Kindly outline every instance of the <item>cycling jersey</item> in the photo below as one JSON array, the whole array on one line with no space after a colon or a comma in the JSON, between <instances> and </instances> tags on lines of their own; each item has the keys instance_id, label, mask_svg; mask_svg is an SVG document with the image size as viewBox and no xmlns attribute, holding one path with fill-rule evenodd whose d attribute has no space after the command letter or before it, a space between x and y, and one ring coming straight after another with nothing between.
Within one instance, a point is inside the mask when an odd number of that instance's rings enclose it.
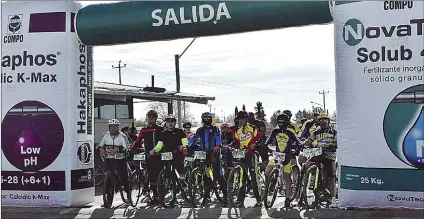
<instances>
[{"instance_id":1,"label":"cycling jersey","mask_svg":"<svg viewBox=\"0 0 424 219\"><path fill-rule=\"evenodd\" d=\"M234 138L232 137L234 136L232 132L231 131L227 131L227 132L222 133L221 137L222 139L222 144L224 145L228 145L232 143Z\"/></svg>"},{"instance_id":2,"label":"cycling jersey","mask_svg":"<svg viewBox=\"0 0 424 219\"><path fill-rule=\"evenodd\" d=\"M337 146L334 142L336 141L337 137L337 131L336 131L332 129L320 129L316 131L310 136L310 138L313 142L312 141L312 145L317 146L322 148L323 152L323 153L327 159L335 160L336 156L336 150Z\"/></svg>"},{"instance_id":3,"label":"cycling jersey","mask_svg":"<svg viewBox=\"0 0 424 219\"><path fill-rule=\"evenodd\" d=\"M196 134L192 137L188 143L187 147L191 147L191 146L196 140L200 138L201 142L201 150L206 151L213 150L214 147L222 144L222 140L220 135L219 130L216 126L204 126L199 128L196 132Z\"/></svg>"},{"instance_id":4,"label":"cycling jersey","mask_svg":"<svg viewBox=\"0 0 424 219\"><path fill-rule=\"evenodd\" d=\"M258 131L255 127L248 123L244 126L242 126L237 129L234 135L235 138L234 139L237 144L236 146L237 146L242 149L250 147L251 145L255 143L255 141L259 139L259 136Z\"/></svg>"},{"instance_id":5,"label":"cycling jersey","mask_svg":"<svg viewBox=\"0 0 424 219\"><path fill-rule=\"evenodd\" d=\"M315 131L317 130L318 124L312 119L310 119L303 124L301 134L299 136L300 139L307 138Z\"/></svg>"},{"instance_id":6,"label":"cycling jersey","mask_svg":"<svg viewBox=\"0 0 424 219\"><path fill-rule=\"evenodd\" d=\"M158 139L158 142L154 149L155 152L159 152L163 149L165 150L163 151L171 152L177 150L179 146L183 145L187 145L188 141L186 137L186 135L182 129L176 128L172 130L164 130L160 135Z\"/></svg>"},{"instance_id":7,"label":"cycling jersey","mask_svg":"<svg viewBox=\"0 0 424 219\"><path fill-rule=\"evenodd\" d=\"M294 130L297 137L299 135L301 130L300 129L299 127L296 123L291 121L288 127Z\"/></svg>"},{"instance_id":8,"label":"cycling jersey","mask_svg":"<svg viewBox=\"0 0 424 219\"><path fill-rule=\"evenodd\" d=\"M300 145L300 143L296 135L294 130L290 128L283 129L279 128L274 128L276 129L273 129L270 136L267 140L265 144L268 145L273 141L276 141L277 145L276 150L278 152L282 152L287 154L291 153L291 149Z\"/></svg>"},{"instance_id":9,"label":"cycling jersey","mask_svg":"<svg viewBox=\"0 0 424 219\"><path fill-rule=\"evenodd\" d=\"M122 147L125 149L126 149L130 148L130 144L128 139L126 135L122 132L118 131L117 135L112 136L108 130L107 132L103 133L101 137L101 140L99 144L99 147L110 146L115 146Z\"/></svg>"},{"instance_id":10,"label":"cycling jersey","mask_svg":"<svg viewBox=\"0 0 424 219\"><path fill-rule=\"evenodd\" d=\"M141 148L141 142L143 142L146 152L146 153L154 148L158 141L158 136L163 132L164 128L155 124L154 125L146 127L141 129L139 135L136 140L135 140L131 146L131 148Z\"/></svg>"}]
</instances>

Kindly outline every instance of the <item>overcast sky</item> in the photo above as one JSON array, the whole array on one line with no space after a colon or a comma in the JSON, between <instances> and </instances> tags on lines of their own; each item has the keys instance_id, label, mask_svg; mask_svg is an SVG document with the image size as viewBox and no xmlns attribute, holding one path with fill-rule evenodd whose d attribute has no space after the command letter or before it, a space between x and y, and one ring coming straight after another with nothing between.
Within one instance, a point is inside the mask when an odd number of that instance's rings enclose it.
<instances>
[{"instance_id":1,"label":"overcast sky","mask_svg":"<svg viewBox=\"0 0 424 219\"><path fill-rule=\"evenodd\" d=\"M234 112L234 107L245 104L248 111L252 111L257 101L262 101L268 120L273 111L289 109L294 113L304 108L311 109L311 101L322 104L324 97L318 93L324 89L330 92L326 97L326 105L331 113L336 109L335 100L335 78L333 24L328 24L266 31L198 38L180 60L181 92L213 96L217 99L210 102L213 111L221 117L223 111L227 115ZM94 48L94 64L95 80L119 83L118 69L112 69L111 65L117 65L120 60L128 66L122 69L122 84L141 86L150 85L151 75L155 74L155 85L172 91L176 90L174 55L182 52L192 39L188 38L176 40L109 46L99 46ZM210 108L206 105L190 104L192 114L199 120L200 114ZM139 103L134 105L136 118L144 117L147 110L148 103ZM86 6L97 2L81 2Z\"/></svg>"}]
</instances>

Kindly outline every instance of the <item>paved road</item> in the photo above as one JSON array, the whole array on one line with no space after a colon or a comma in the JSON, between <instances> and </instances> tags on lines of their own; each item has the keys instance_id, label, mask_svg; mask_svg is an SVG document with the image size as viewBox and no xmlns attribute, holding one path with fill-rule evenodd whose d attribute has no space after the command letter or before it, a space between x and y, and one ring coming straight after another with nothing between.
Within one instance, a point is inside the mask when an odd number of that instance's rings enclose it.
<instances>
[{"instance_id":1,"label":"paved road","mask_svg":"<svg viewBox=\"0 0 424 219\"><path fill-rule=\"evenodd\" d=\"M424 211L396 210L352 210L330 209L307 210L296 207L287 209L285 208L280 208L284 202L284 198L278 198L273 209L267 210L263 208L253 207L256 201L251 197L247 197L245 204L245 208L237 209L222 208L218 204L214 203L201 209L190 208L191 206L181 202L174 209L164 209L157 206L150 207L145 204L145 200L135 208L122 205L119 195L115 196L113 207L110 209L105 209L101 207L102 201L102 197L98 190L94 203L82 208L28 208L2 207L1 212L2 218L6 218L21 219L25 218L38 219L50 219L97 218L170 218L174 219L181 218L207 218L211 219L228 218L253 218L257 219L268 218L335 218L358 218L362 219L369 218L394 218L398 219L411 218L424 218Z\"/></svg>"}]
</instances>

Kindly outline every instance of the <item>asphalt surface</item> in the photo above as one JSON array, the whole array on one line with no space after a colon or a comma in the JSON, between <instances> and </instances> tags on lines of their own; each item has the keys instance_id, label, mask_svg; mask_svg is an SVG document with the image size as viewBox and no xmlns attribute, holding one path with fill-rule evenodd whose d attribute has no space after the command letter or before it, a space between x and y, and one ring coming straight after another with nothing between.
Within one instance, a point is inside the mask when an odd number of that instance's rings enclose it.
<instances>
[{"instance_id":1,"label":"asphalt surface","mask_svg":"<svg viewBox=\"0 0 424 219\"><path fill-rule=\"evenodd\" d=\"M149 206L145 203L147 199L143 198L135 208L123 205L119 195L116 193L113 205L111 209L106 209L101 207L102 201L101 189L97 189L96 194L95 202L82 208L57 208L1 207L1 218L20 219L26 218L37 219L60 219L83 218L88 218L92 219L96 218L171 218L175 219L180 218L208 218L212 219L229 218L294 218L358 218L362 219L369 218L394 218L398 219L411 218L424 218L424 210L356 210L326 209L321 205L321 209L311 210L302 209L298 207L288 208L282 208L284 201L283 196L276 199L275 208L267 210L262 207L254 207L256 201L252 196L248 196L245 201L245 208L235 209L224 208L213 200L211 204L201 208L192 208L191 205L180 201L175 208L169 209L161 208L158 206Z\"/></svg>"}]
</instances>

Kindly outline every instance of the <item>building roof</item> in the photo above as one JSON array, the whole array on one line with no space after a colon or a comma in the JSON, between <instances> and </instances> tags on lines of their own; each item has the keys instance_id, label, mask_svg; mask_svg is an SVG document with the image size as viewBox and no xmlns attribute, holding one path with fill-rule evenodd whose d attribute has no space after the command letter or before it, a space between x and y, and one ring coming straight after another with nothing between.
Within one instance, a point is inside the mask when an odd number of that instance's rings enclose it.
<instances>
[{"instance_id":1,"label":"building roof","mask_svg":"<svg viewBox=\"0 0 424 219\"><path fill-rule=\"evenodd\" d=\"M178 93L174 91L166 91L163 93L158 93L147 91L143 91L143 87L140 87L128 85L124 85L106 82L94 81L94 90L95 96L130 96L136 98L145 100L149 100L161 102L169 102L172 100L179 100L194 103L203 104L207 104L209 100L215 100L215 97L183 93Z\"/></svg>"}]
</instances>

